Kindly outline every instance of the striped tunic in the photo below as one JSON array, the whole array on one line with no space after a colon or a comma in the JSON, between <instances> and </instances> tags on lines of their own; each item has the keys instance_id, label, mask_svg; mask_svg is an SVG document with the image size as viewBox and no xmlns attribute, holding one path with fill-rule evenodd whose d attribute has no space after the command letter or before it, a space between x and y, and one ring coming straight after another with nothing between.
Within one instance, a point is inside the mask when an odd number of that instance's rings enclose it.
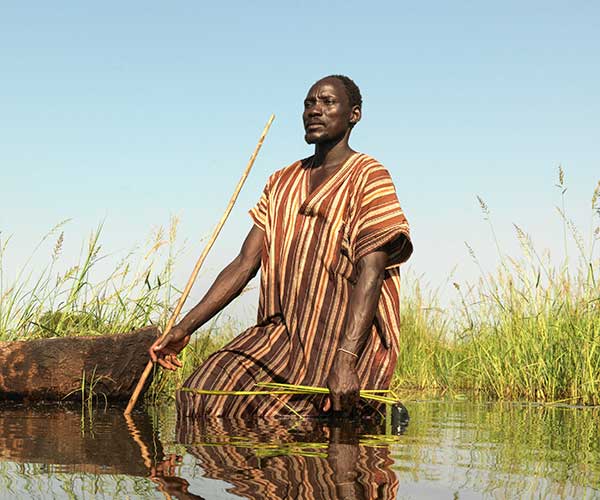
<instances>
[{"instance_id":1,"label":"striped tunic","mask_svg":"<svg viewBox=\"0 0 600 500\"><path fill-rule=\"evenodd\" d=\"M400 206L390 175L381 164L368 155L355 153L330 177L313 192L309 192L312 157L294 163L270 176L258 204L249 211L255 225L264 232L258 322L211 356L184 382L184 387L223 391L256 390L256 383L270 381L324 387L341 337L356 276L356 264L361 258L385 245L390 254L376 314L357 364L362 389L389 388L397 358L398 348L400 281L399 266L412 252L407 221ZM293 411L309 416L319 414L324 401L322 396L210 396L180 391L177 396L179 412L185 415L277 416Z\"/></svg>"},{"instance_id":2,"label":"striped tunic","mask_svg":"<svg viewBox=\"0 0 600 500\"><path fill-rule=\"evenodd\" d=\"M226 489L231 494L253 500L317 500L322 499L331 500L348 498L343 492L356 491L356 495L349 498L390 500L397 498L399 482L392 468L394 464L390 448L381 442L374 446L359 444L361 435L383 433L381 428L352 429L349 434L341 434L337 444L332 441L334 429L329 429L329 439L320 423L309 425L319 421L306 419L301 424L297 421L292 434L285 419L249 423L241 419L206 418L202 419L183 419L177 426L176 442L184 445L187 452L196 458L204 477L228 482L231 486ZM351 457L341 461L342 471L336 463L340 454ZM345 491L340 491L339 483Z\"/></svg>"}]
</instances>

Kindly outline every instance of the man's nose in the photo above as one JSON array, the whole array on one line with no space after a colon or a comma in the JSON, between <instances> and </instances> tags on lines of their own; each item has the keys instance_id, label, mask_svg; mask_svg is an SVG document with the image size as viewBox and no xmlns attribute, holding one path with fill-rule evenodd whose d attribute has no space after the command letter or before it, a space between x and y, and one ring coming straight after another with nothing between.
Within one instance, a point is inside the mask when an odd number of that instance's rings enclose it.
<instances>
[{"instance_id":1,"label":"man's nose","mask_svg":"<svg viewBox=\"0 0 600 500\"><path fill-rule=\"evenodd\" d=\"M308 116L322 115L322 109L321 104L317 102L309 108L308 112Z\"/></svg>"}]
</instances>

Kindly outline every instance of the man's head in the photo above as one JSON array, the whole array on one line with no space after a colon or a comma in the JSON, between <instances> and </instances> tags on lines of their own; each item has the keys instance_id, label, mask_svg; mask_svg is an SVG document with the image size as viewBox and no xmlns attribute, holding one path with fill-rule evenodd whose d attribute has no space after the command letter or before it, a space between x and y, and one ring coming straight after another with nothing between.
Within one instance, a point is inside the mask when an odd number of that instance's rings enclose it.
<instances>
[{"instance_id":1,"label":"man's head","mask_svg":"<svg viewBox=\"0 0 600 500\"><path fill-rule=\"evenodd\" d=\"M352 128L361 118L362 99L359 88L349 77L341 75L330 75L316 82L310 89L305 99L303 117L305 132L305 139L308 144L316 144L340 140L345 136L348 137Z\"/></svg>"}]
</instances>

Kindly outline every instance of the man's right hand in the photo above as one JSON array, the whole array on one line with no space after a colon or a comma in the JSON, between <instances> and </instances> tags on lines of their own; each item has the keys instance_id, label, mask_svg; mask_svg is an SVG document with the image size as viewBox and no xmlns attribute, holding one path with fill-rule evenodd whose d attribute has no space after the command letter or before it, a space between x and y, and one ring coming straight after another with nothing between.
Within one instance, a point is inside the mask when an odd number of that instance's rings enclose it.
<instances>
[{"instance_id":1,"label":"man's right hand","mask_svg":"<svg viewBox=\"0 0 600 500\"><path fill-rule=\"evenodd\" d=\"M149 350L149 355L153 362L158 362L163 368L171 370L176 370L183 365L176 356L186 347L190 340L190 336L186 331L176 325L169 332L163 340L159 339L153 343Z\"/></svg>"}]
</instances>

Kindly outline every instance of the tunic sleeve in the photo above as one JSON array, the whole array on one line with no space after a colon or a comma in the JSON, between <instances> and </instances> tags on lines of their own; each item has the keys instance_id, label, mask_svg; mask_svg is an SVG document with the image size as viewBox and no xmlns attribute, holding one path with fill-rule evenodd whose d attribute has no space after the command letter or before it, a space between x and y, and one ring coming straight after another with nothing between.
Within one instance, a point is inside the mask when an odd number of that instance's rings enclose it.
<instances>
[{"instance_id":1,"label":"tunic sleeve","mask_svg":"<svg viewBox=\"0 0 600 500\"><path fill-rule=\"evenodd\" d=\"M261 229L264 233L266 227L269 202L269 198L270 184L271 179L269 179L257 204L253 208L249 210L249 214L253 221L255 225Z\"/></svg>"},{"instance_id":2,"label":"tunic sleeve","mask_svg":"<svg viewBox=\"0 0 600 500\"><path fill-rule=\"evenodd\" d=\"M413 248L410 238L409 225L399 203L394 185L388 171L383 168L372 169L367 175L358 198L358 204L356 218L354 253L356 263L366 255L386 245L390 253L387 268L395 267L406 261L411 255Z\"/></svg>"}]
</instances>

